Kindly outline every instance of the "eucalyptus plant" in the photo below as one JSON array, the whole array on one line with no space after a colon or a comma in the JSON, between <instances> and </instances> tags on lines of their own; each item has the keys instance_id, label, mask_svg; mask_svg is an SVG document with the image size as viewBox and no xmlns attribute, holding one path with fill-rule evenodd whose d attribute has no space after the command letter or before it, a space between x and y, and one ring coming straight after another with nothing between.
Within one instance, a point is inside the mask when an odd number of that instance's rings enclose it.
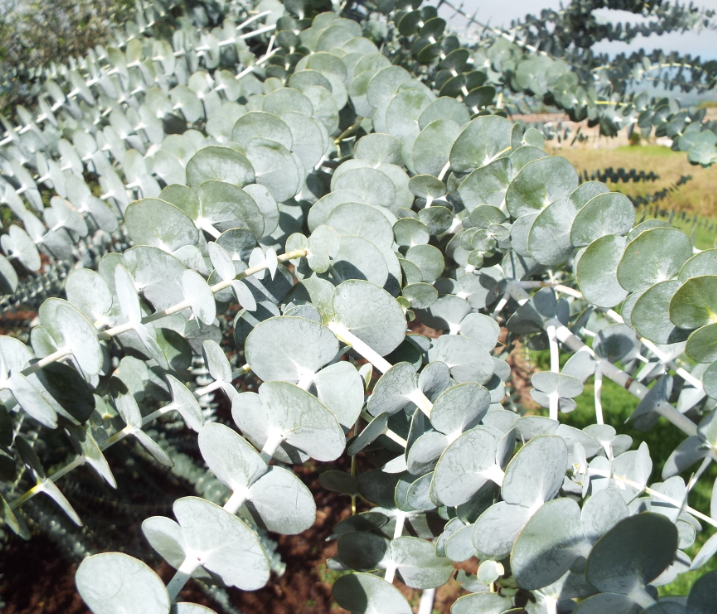
<instances>
[{"instance_id":1,"label":"eucalyptus plant","mask_svg":"<svg viewBox=\"0 0 717 614\"><path fill-rule=\"evenodd\" d=\"M510 76L511 50L497 40L471 46L449 31L434 7L406 1L339 7L316 2L262 0L255 6L222 2L168 18L169 28L137 30L118 47L100 48L49 76L34 111L19 108L2 144L3 200L18 219L0 239L4 288L11 295L27 273L65 262L64 295L44 300L28 343L0 335L0 429L3 521L11 530L28 538L21 504L45 494L78 526L83 522L61 490L61 478L86 464L111 488L117 483L104 452L130 436L158 466L189 465L155 432L171 421L196 441L209 477L171 505L173 517L151 516L140 525L147 543L176 572L167 586L147 563L119 551L85 556L76 574L78 591L94 614L208 612L208 607L179 602L180 591L190 580L251 591L271 582L271 555L259 531L295 536L314 524L316 507L311 493L291 468L310 460L326 464L348 455L351 471L328 470L320 476L323 487L347 495L352 514L333 528L338 554L327 565L342 574L332 588L337 604L354 613L406 614L412 610L394 582L424 591L425 602L454 575L454 563L479 558L478 572L456 576L467 592L452 605L452 612L654 612L708 614L716 611L717 571L704 574L684 597L659 598L656 587L706 563L717 551L717 497L708 515L688 505L690 493L716 457L715 250L696 251L687 235L661 220L637 220L634 203L599 181L583 181L567 159L547 154L540 130L510 121L505 107L514 89L540 96L576 85L563 59L536 55ZM602 406L601 383L606 376L641 400L630 420L643 432L663 417L686 435L655 483L650 449L607 424L612 408ZM532 347L550 349L550 370L533 374L531 394L547 415L529 415L511 402L509 353L518 339L527 337ZM41 459L43 437L64 431L77 454L51 473ZM580 430L563 422L590 379L594 381L595 423ZM231 423L201 409L208 394L221 394L231 408ZM200 357L212 380L197 387L190 369ZM687 554L705 525L712 534L692 561ZM86 259L81 245L104 245ZM655 111L650 126L668 120ZM372 507L357 514L358 498Z\"/></svg>"}]
</instances>

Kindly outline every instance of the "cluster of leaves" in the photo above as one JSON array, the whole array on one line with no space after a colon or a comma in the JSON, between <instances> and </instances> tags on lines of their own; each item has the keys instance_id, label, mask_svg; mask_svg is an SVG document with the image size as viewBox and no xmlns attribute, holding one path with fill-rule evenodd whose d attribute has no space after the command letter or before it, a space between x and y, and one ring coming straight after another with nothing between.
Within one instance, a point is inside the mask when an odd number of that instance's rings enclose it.
<instances>
[{"instance_id":1,"label":"cluster of leaves","mask_svg":"<svg viewBox=\"0 0 717 614\"><path fill-rule=\"evenodd\" d=\"M631 182L635 183L642 182L653 182L661 178L653 170L647 172L643 169L638 170L633 168L628 171L621 167L616 170L612 167L590 172L586 169L583 174L583 181L596 181L618 183L622 182L626 183Z\"/></svg>"},{"instance_id":2,"label":"cluster of leaves","mask_svg":"<svg viewBox=\"0 0 717 614\"><path fill-rule=\"evenodd\" d=\"M715 29L715 12L697 7L694 3L686 4L672 3L661 0L650 2L635 2L631 0L583 0L578 2L574 2L558 11L547 9L541 11L540 17L529 15L522 20L513 21L511 25L513 30L526 37L526 42L536 45L548 44L546 40L551 39L550 51L564 53L572 47L583 49L588 49L602 41L619 41L627 43L633 42L637 36L665 35L673 32L698 31L705 29ZM625 11L650 20L633 23L607 21L596 16L593 12L600 9L608 9Z\"/></svg>"},{"instance_id":3,"label":"cluster of leaves","mask_svg":"<svg viewBox=\"0 0 717 614\"><path fill-rule=\"evenodd\" d=\"M702 575L685 597L658 599L656 587L703 565L717 552L714 534L693 560L687 555L704 523L717 528L717 498L708 515L688 506L689 493L717 456L714 367L688 370L678 358L686 338L689 357L713 363L714 249L696 253L685 234L659 220L636 223L634 206L625 196L581 177L565 159L546 154L541 132L508 121L498 92L514 47L465 48L432 7L415 2L384 3L352 20L315 2L262 0L243 21L178 18L171 41L143 34L118 47L97 48L78 65L50 79L34 113L19 109L3 145L3 198L26 228L14 224L2 238L0 269L10 292L18 286L18 269L39 270L44 258L81 263L77 240L125 232L133 247L104 254L94 267L74 268L67 277L64 297L45 300L28 343L0 336L0 429L3 520L13 530L27 537L20 505L39 494L49 497L78 525L82 521L55 482L85 464L112 487L116 481L103 452L130 436L161 466L179 462L144 426L180 419L210 472L196 496L179 497L172 506L174 519L156 515L143 521L142 532L156 553L177 571L167 587L146 563L117 551L85 557L77 572L78 591L95 614L130 612L199 614L208 608L176 601L188 579L254 591L270 580L270 556L255 527L292 536L313 525L314 499L290 466L362 454L373 470L323 473L323 486L373 504L371 511L350 516L333 529L339 552L328 566L344 573L333 586L336 602L353 613L407 614L411 609L392 581L425 591L447 583L457 562L479 557L478 574L458 576L466 592L452 612L657 612L707 614L714 612L717 572ZM660 482L651 482L650 450L605 423L598 384L608 376L642 400L631 419L643 431L663 416L688 436L667 461ZM549 416L525 416L504 404L511 374L507 353L519 335L551 351L551 370L533 375L531 395ZM36 448L44 433L63 430L78 450L73 461L48 476ZM591 377L595 382L596 424L578 430L560 422ZM232 320L233 339L247 363L235 370L218 342L229 306L237 301L242 307ZM207 419L197 400L216 390L227 398L233 425ZM189 367L200 353L214 382L196 389ZM514 72L534 93L543 75L527 66ZM239 390L233 382L251 372L261 383L256 392ZM563 65L550 59L557 81L574 88ZM410 321L443 333L431 337L406 331ZM700 469L686 481L681 475L701 460ZM572 354L561 370L559 348Z\"/></svg>"}]
</instances>

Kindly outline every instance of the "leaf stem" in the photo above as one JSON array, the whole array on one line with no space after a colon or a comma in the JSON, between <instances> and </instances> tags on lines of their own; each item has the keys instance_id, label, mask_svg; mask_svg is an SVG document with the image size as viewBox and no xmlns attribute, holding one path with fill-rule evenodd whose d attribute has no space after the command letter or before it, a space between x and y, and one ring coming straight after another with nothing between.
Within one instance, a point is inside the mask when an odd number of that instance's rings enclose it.
<instances>
[{"instance_id":1,"label":"leaf stem","mask_svg":"<svg viewBox=\"0 0 717 614\"><path fill-rule=\"evenodd\" d=\"M599 357L595 356L594 352L590 349L567 328L556 320L557 324L557 337L564 345L574 352L586 349L596 359L599 369L610 379L627 390L639 399L643 399L649 391L647 387L640 383L608 361ZM679 411L666 400L656 404L654 410L689 436L697 435L697 425Z\"/></svg>"},{"instance_id":2,"label":"leaf stem","mask_svg":"<svg viewBox=\"0 0 717 614\"><path fill-rule=\"evenodd\" d=\"M417 614L431 614L433 610L433 606L435 599L436 589L434 588L422 590L422 593Z\"/></svg>"},{"instance_id":3,"label":"leaf stem","mask_svg":"<svg viewBox=\"0 0 717 614\"><path fill-rule=\"evenodd\" d=\"M604 424L604 420L602 408L601 397L603 378L603 372L598 364L594 377L594 396L596 420L596 424Z\"/></svg>"},{"instance_id":4,"label":"leaf stem","mask_svg":"<svg viewBox=\"0 0 717 614\"><path fill-rule=\"evenodd\" d=\"M686 370L680 367L662 350L651 341L640 336L638 336L639 341L665 364L673 370L692 386L699 390L703 389L702 382ZM552 287L558 292L583 300L584 296L580 291L561 284L551 282L539 281L521 281L520 286L525 289L543 287ZM600 309L610 318L617 323L624 323L624 319L612 309Z\"/></svg>"},{"instance_id":5,"label":"leaf stem","mask_svg":"<svg viewBox=\"0 0 717 614\"><path fill-rule=\"evenodd\" d=\"M357 455L355 454L351 456L351 466L350 473L352 478L356 478L357 466ZM351 516L356 515L357 511L356 500L357 502L357 496L355 493L351 495ZM353 428L353 436L357 437L360 425L361 416L357 417L357 418Z\"/></svg>"},{"instance_id":6,"label":"leaf stem","mask_svg":"<svg viewBox=\"0 0 717 614\"><path fill-rule=\"evenodd\" d=\"M277 449L286 438L285 434L279 430L274 432L270 433L260 453L263 460L268 464L272 458Z\"/></svg>"},{"instance_id":7,"label":"leaf stem","mask_svg":"<svg viewBox=\"0 0 717 614\"><path fill-rule=\"evenodd\" d=\"M171 602L174 602L177 597L184 586L196 569L201 565L197 558L190 555L191 556L187 556L168 584L167 589Z\"/></svg>"},{"instance_id":8,"label":"leaf stem","mask_svg":"<svg viewBox=\"0 0 717 614\"><path fill-rule=\"evenodd\" d=\"M405 520L407 515L404 511L396 510L396 523L394 531L393 540L397 539L402 536ZM387 582L392 583L395 577L396 568L396 564L392 559L387 565L387 566L384 578Z\"/></svg>"},{"instance_id":9,"label":"leaf stem","mask_svg":"<svg viewBox=\"0 0 717 614\"><path fill-rule=\"evenodd\" d=\"M71 351L64 349L51 354L21 371L25 376L29 375L50 364L70 355ZM188 300L142 319L142 324L157 320L190 307ZM75 468L84 464L86 459L82 456L78 456L72 461L48 478L55 482ZM100 449L104 450L131 434L133 429L128 426L112 435L100 445ZM110 338L132 329L133 325L128 323L119 325L98 334L98 339L105 339ZM34 496L38 491L33 487L10 503L11 508L15 509ZM269 264L265 262L248 269L237 275L235 279L243 279L267 268ZM277 257L278 262L283 262L304 256L308 250L298 249ZM195 396L200 397L220 387L216 381L211 384L194 391ZM167 406L143 418L143 426L147 424L168 411ZM215 294L231 285L231 280L220 282L210 287L211 291ZM231 374L233 380L251 370L247 364Z\"/></svg>"},{"instance_id":10,"label":"leaf stem","mask_svg":"<svg viewBox=\"0 0 717 614\"><path fill-rule=\"evenodd\" d=\"M342 342L350 346L360 355L367 360L382 373L386 373L393 366L386 359L381 356L367 344L338 322L330 322L327 326L335 335ZM429 417L433 406L431 402L420 389L416 389L408 395L409 400L415 404Z\"/></svg>"},{"instance_id":11,"label":"leaf stem","mask_svg":"<svg viewBox=\"0 0 717 614\"><path fill-rule=\"evenodd\" d=\"M342 140L346 138L358 130L364 118L360 116L358 116L353 124L344 130L334 141L335 144L339 144Z\"/></svg>"}]
</instances>

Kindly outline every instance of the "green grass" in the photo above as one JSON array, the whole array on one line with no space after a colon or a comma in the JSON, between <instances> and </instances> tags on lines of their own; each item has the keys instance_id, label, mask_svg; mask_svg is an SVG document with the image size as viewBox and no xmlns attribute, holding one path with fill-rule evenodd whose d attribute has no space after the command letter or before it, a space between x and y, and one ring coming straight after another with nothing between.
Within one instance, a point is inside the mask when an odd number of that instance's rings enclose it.
<instances>
[{"instance_id":1,"label":"green grass","mask_svg":"<svg viewBox=\"0 0 717 614\"><path fill-rule=\"evenodd\" d=\"M650 482L660 482L663 465L671 453L685 437L676 427L661 418L654 428L646 433L639 432L625 422L638 404L638 400L623 388L605 378L603 384L601 397L605 422L615 427L618 432L632 437L634 450L643 441L647 442L653 462L653 470ZM594 387L591 379L585 386L583 394L576 399L577 408L569 414L561 414L560 422L578 428L582 428L595 423L594 398ZM709 514L712 487L717 477L717 465L713 462L689 494L689 505L702 513ZM713 558L699 570L679 575L675 582L659 588L660 595L683 595L688 593L691 585L706 572L717 569L717 556ZM696 543L685 551L693 559L700 548L713 532L703 524L703 531L698 533ZM549 370L549 351L532 352L532 360L540 370ZM682 476L685 480L689 479L689 471Z\"/></svg>"}]
</instances>

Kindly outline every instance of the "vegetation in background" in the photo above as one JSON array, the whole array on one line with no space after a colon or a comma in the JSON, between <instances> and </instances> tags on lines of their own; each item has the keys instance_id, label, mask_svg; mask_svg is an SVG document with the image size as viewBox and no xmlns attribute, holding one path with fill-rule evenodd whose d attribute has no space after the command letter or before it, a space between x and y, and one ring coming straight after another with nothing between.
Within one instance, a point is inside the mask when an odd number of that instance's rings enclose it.
<instances>
[{"instance_id":1,"label":"vegetation in background","mask_svg":"<svg viewBox=\"0 0 717 614\"><path fill-rule=\"evenodd\" d=\"M125 21L134 9L134 0L8 0L0 9L0 74L7 74L10 69L30 69L84 54L96 45L106 43L110 38L113 27ZM0 88L0 110L25 102L29 93L20 81L4 82Z\"/></svg>"}]
</instances>

